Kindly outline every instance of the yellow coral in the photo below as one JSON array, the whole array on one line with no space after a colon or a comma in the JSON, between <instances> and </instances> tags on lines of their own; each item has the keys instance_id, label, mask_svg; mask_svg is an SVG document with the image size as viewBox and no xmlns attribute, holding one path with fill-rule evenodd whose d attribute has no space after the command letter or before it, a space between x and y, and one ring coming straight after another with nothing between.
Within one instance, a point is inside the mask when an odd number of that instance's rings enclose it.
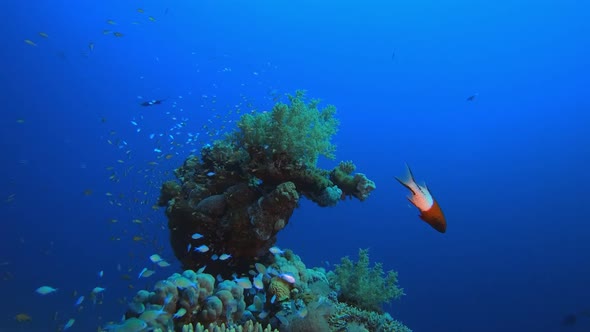
<instances>
[{"instance_id":1,"label":"yellow coral","mask_svg":"<svg viewBox=\"0 0 590 332\"><path fill-rule=\"evenodd\" d=\"M270 282L269 288L268 289L268 293L272 296L276 296L276 301L283 301L289 299L290 295L291 285L287 282L281 278L277 277L273 277Z\"/></svg>"}]
</instances>

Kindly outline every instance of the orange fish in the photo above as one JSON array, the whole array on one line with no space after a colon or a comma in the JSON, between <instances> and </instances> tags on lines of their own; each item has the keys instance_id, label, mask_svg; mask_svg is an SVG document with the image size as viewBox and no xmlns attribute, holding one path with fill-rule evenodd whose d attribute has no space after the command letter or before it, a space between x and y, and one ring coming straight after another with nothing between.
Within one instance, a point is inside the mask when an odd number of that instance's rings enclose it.
<instances>
[{"instance_id":1,"label":"orange fish","mask_svg":"<svg viewBox=\"0 0 590 332\"><path fill-rule=\"evenodd\" d=\"M406 198L420 211L419 217L433 228L442 233L446 233L446 221L442 211L437 201L433 198L426 185L421 186L416 183L413 175L408 165L406 165L407 173L404 179L396 178L402 185L411 191L411 195Z\"/></svg>"}]
</instances>

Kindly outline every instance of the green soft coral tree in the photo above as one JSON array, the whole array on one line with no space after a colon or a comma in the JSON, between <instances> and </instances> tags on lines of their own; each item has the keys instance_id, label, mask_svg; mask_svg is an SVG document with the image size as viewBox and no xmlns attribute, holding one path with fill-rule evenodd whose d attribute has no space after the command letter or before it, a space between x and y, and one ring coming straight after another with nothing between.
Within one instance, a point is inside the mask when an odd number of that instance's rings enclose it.
<instances>
[{"instance_id":1,"label":"green soft coral tree","mask_svg":"<svg viewBox=\"0 0 590 332\"><path fill-rule=\"evenodd\" d=\"M284 154L308 166L315 166L320 155L333 159L336 148L331 142L331 138L337 131L339 122L334 116L337 109L331 104L320 110L318 106L319 100L312 100L306 104L304 91L298 90L294 96L289 96L289 104L277 103L270 112L243 115L237 125L241 130L241 141L247 146L261 147L273 154Z\"/></svg>"},{"instance_id":2,"label":"green soft coral tree","mask_svg":"<svg viewBox=\"0 0 590 332\"><path fill-rule=\"evenodd\" d=\"M347 257L342 258L341 264L337 264L333 273L330 273L330 280L333 285L340 290L338 300L347 303L358 308L378 312L382 310L382 304L401 297L404 294L402 289L398 287L397 273L391 270L385 275L381 263L376 263L371 269L369 260L368 249L359 249L359 259L356 263L352 261Z\"/></svg>"}]
</instances>

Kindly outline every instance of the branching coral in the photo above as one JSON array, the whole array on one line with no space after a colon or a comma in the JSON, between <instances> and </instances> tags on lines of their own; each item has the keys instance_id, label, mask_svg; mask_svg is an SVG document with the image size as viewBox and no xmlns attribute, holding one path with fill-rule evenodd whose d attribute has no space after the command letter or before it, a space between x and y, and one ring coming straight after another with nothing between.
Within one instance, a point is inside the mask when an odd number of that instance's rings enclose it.
<instances>
[{"instance_id":1,"label":"branching coral","mask_svg":"<svg viewBox=\"0 0 590 332\"><path fill-rule=\"evenodd\" d=\"M397 273L393 271L389 271L385 276L381 263L376 263L371 269L369 262L368 250L359 249L359 262L353 262L347 257L342 258L341 264L337 265L334 272L330 274L330 279L340 291L338 298L341 301L362 309L374 311L380 311L383 303L399 298L404 294L402 289L397 287Z\"/></svg>"}]
</instances>

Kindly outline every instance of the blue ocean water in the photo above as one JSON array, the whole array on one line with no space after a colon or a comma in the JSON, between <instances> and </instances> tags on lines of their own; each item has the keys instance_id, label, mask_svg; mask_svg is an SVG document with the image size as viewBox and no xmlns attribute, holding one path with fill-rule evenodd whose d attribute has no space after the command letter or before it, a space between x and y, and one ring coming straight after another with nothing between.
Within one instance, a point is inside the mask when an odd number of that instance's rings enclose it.
<instances>
[{"instance_id":1,"label":"blue ocean water","mask_svg":"<svg viewBox=\"0 0 590 332\"><path fill-rule=\"evenodd\" d=\"M278 245L295 250L308 266L331 266L343 256L355 257L359 248L369 248L372 261L384 263L384 269L397 271L406 296L386 307L392 316L417 331L589 331L590 318L580 314L574 326L562 326L563 316L590 310L590 229L588 216L590 143L589 130L590 23L587 19L588 5L578 1L294 1L70 1L66 2L5 0L1 28L1 136L3 148L0 213L2 223L0 261L0 331L57 331L71 318L77 319L71 331L93 331L110 321L118 321L136 290L152 286L153 281L135 278L156 251L173 264L151 278L163 278L180 268L169 246L164 209L153 209L162 182L174 178L173 171L193 151L233 128L240 112L269 109L277 98L298 89L337 107L341 126L334 140L338 147L337 160L354 160L358 170L376 181L377 188L366 202L347 200L332 208L321 208L305 200L280 235ZM449 229L443 235L422 222L406 200L406 190L395 181L408 163L419 181L425 181L445 212ZM73 307L76 299L98 285L107 289L94 303L87 299L82 308ZM43 284L58 288L57 293L41 296L34 290ZM140 107L141 101L164 99L161 105ZM14 317L23 312L33 320L19 323ZM319 165L331 169L337 161L323 159Z\"/></svg>"}]
</instances>

